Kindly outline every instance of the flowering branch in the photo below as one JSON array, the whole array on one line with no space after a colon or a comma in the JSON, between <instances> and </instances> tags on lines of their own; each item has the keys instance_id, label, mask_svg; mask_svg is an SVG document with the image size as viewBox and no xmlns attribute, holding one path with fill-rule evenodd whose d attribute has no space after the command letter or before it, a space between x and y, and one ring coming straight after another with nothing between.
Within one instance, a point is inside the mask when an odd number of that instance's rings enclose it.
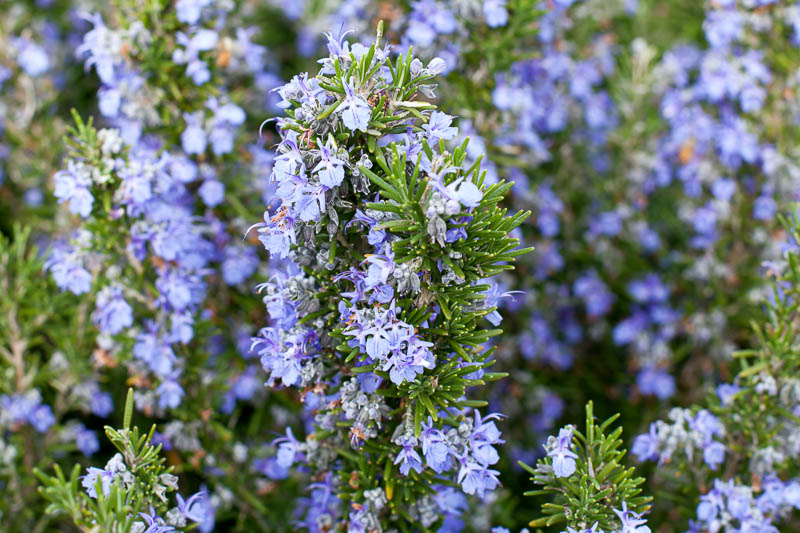
<instances>
[{"instance_id":1,"label":"flowering branch","mask_svg":"<svg viewBox=\"0 0 800 533\"><path fill-rule=\"evenodd\" d=\"M614 415L598 426L595 421L592 401L586 405L586 429L584 434L570 425L562 428L557 437L550 436L545 446L548 455L537 463L535 470L522 462L518 463L532 475L532 481L544 488L527 492L527 496L544 495L553 496L553 502L545 503L542 508L544 516L529 523L532 528L567 523L567 533L600 533L604 531L627 533L650 533L643 516L650 508L651 497L642 495L640 486L645 480L641 477L634 477L634 467L624 467L625 450L621 448L621 426L606 434L619 415Z\"/></svg>"},{"instance_id":2,"label":"flowering branch","mask_svg":"<svg viewBox=\"0 0 800 533\"><path fill-rule=\"evenodd\" d=\"M464 493L481 496L498 485L494 444L503 442L494 422L500 415L482 416L477 409L486 403L466 399L467 388L504 377L484 370L494 362L484 344L502 330L484 328L482 319L496 310L496 303L487 298L486 279L510 268L514 258L527 252L508 234L523 222L529 213L510 215L498 205L511 183L488 183L478 164L465 165L467 141L448 152L446 143L458 134L450 117L422 98L434 96L433 78L445 65L439 57L424 65L409 52L392 60L388 48L381 48L381 25L375 43L368 48L328 36L329 56L321 60L322 68L314 78L303 73L278 90L288 115L277 120L282 139L272 174L281 204L254 227L273 260L274 278L260 286L273 323L253 339L272 386L297 386L304 399L311 429L303 442L290 431L278 441L277 462L282 469L299 462L310 466L315 483L347 503L312 496L313 504L302 524L314 530L322 520L339 520L340 512L349 513L349 531L415 526L429 529L461 511L463 498L450 487L460 486Z\"/></svg>"}]
</instances>

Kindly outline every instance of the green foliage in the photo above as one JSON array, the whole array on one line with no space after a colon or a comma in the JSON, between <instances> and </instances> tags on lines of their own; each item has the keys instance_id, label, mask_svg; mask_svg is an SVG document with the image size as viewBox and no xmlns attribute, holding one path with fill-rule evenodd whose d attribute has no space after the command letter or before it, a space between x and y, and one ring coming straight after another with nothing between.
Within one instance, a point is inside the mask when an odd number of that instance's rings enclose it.
<instances>
[{"instance_id":1,"label":"green foliage","mask_svg":"<svg viewBox=\"0 0 800 533\"><path fill-rule=\"evenodd\" d=\"M51 280L42 274L43 263L39 257L36 247L30 244L30 229L15 224L11 238L0 235L0 281L0 355L5 363L4 369L14 375L6 375L9 387L0 386L0 392L21 392L28 389L37 377L40 360L33 356L33 349L48 341L47 324L58 312L63 310L69 296L58 294Z\"/></svg>"},{"instance_id":2,"label":"green foliage","mask_svg":"<svg viewBox=\"0 0 800 533\"><path fill-rule=\"evenodd\" d=\"M177 489L177 477L172 474L173 468L165 466L165 459L161 455L161 445L152 445L155 424L147 434L140 433L138 427L130 428L133 405L133 389L129 389L124 414L124 425L121 430L106 426L105 431L108 438L120 453L127 470L115 474L110 486L104 489L102 477L97 475L94 489L97 497L93 498L79 487L81 466L76 464L67 479L57 463L54 468L55 475L49 476L37 468L34 472L41 482L40 493L49 502L46 513L66 513L76 525L87 530L115 533L128 533L141 518L140 513L148 513L152 515L163 515L169 508L167 494Z\"/></svg>"},{"instance_id":3,"label":"green foliage","mask_svg":"<svg viewBox=\"0 0 800 533\"><path fill-rule=\"evenodd\" d=\"M577 455L575 473L566 477L556 477L553 472L551 459L547 457L539 461L535 469L522 462L518 463L532 475L531 481L544 488L527 492L526 496L544 495L552 497L552 501L542 505L543 516L530 522L531 527L549 526L561 523L578 530L587 529L598 523L600 529L611 532L620 528L620 521L614 510L623 509L623 503L627 504L627 509L638 514L648 512L652 497L641 495L644 478L634 477L636 469L624 465L626 450L622 449L622 428L618 427L606 435L619 415L614 415L598 426L593 413L593 402L586 404L586 426L585 434L574 428L573 442Z\"/></svg>"}]
</instances>

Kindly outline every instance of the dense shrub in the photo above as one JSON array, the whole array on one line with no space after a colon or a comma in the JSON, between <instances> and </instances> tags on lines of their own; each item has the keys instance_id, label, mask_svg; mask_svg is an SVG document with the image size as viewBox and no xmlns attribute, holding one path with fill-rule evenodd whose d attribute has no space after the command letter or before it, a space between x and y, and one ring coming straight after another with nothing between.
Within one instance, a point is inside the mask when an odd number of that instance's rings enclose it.
<instances>
[{"instance_id":1,"label":"dense shrub","mask_svg":"<svg viewBox=\"0 0 800 533\"><path fill-rule=\"evenodd\" d=\"M794 531L800 506L796 308L798 242L800 6L788 0L506 0L322 1L186 0L168 1L22 0L5 4L0 29L0 481L0 523L4 531L401 531L693 531Z\"/></svg>"}]
</instances>

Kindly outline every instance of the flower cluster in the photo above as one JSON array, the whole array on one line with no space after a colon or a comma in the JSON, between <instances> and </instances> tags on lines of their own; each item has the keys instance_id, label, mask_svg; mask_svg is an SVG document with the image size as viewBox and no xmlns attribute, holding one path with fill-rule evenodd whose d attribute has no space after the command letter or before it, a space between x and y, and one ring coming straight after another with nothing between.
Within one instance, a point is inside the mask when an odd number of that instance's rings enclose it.
<instances>
[{"instance_id":1,"label":"flower cluster","mask_svg":"<svg viewBox=\"0 0 800 533\"><path fill-rule=\"evenodd\" d=\"M659 420L651 424L649 432L635 438L633 451L640 461L658 461L663 472L677 470L693 472L697 478L703 480L695 510L697 520L690 522L690 531L739 531L745 529L774 531L789 518L792 508L798 508L800 489L795 462L800 451L794 441L799 429L796 416L800 408L800 389L795 375L796 357L789 347L797 340L795 296L799 284L797 230L800 221L796 216L784 222L791 236L781 261L766 264L769 277L774 277L774 299L768 303L768 319L756 331L761 344L755 349L736 353L745 363L735 382L718 385L715 395L707 403L708 407L697 410L693 416L689 409L673 408L668 422Z\"/></svg>"},{"instance_id":2,"label":"flower cluster","mask_svg":"<svg viewBox=\"0 0 800 533\"><path fill-rule=\"evenodd\" d=\"M266 48L254 42L257 32L244 26L246 8L226 2L207 2L193 18L175 12L167 2L128 5L37 1L42 17L58 22L37 33L37 23L25 28L18 43L22 72L5 55L17 50L4 46L0 63L10 66L11 78L4 71L0 113L5 123L0 156L11 150L8 179L0 181L0 231L13 235L13 245L25 246L25 233L10 232L18 218L35 229L35 241L42 244L45 270L33 250L9 258L10 268L3 268L0 329L3 375L13 377L0 384L0 450L0 485L18 495L0 505L0 521L12 531L63 523L65 516L45 515L31 468L56 461L77 462L104 450L97 437L105 422L113 422L113 405L124 385L135 385L136 409L160 421L162 432L153 435L193 477L189 486L210 486L207 495L221 514L251 516L259 512L233 493L241 491L241 471L247 471L254 485L262 479L252 466L270 450L270 436L240 425L233 438L229 429L244 411L264 421L286 420L293 409L263 401L258 365L248 347L253 322L260 318L258 299L253 299L247 282L259 266L254 243L241 243L242 233L269 193L262 170L271 166L271 157L257 137L257 127L245 128L246 106L263 100L260 94L275 76ZM21 4L0 28L0 42L30 16ZM31 70L42 57L33 36L43 36L50 66L36 76ZM36 205L29 202L28 189L48 182ZM66 144L60 140L72 108L75 125ZM268 520L280 524L291 512L287 509ZM25 266L26 279L14 279L14 270ZM53 75L60 100L49 95ZM181 35L199 39L187 46ZM17 119L25 118L27 130L18 127ZM95 113L94 121L77 118Z\"/></svg>"},{"instance_id":3,"label":"flower cluster","mask_svg":"<svg viewBox=\"0 0 800 533\"><path fill-rule=\"evenodd\" d=\"M260 286L273 325L262 329L252 342L272 385L293 386L301 390L308 418L306 441L298 441L290 431L278 440L276 463L283 470L296 463L306 464L349 504L323 507L325 513L309 512L302 524L316 532L335 520L347 520L349 531L373 530L414 518L428 528L460 510L456 500L437 497L432 485L457 483L464 493L482 496L498 486L496 445L503 442L495 422L499 415L482 416L477 409L482 403L465 400L465 388L500 376L484 372L493 361L482 343L498 331L478 329L481 319L497 309L480 304L490 287L481 281L507 268L504 264L525 252L508 233L525 219L524 212L507 218L497 204L511 185L487 182L477 163L465 167L465 144L448 151L445 144L458 134L451 118L417 96L434 91L433 78L445 68L440 57L425 64L408 53L392 59L390 49L382 45L380 28L376 43L368 47L328 35L328 52L317 75L300 74L278 90L288 116L277 119L281 140L272 173L280 203L253 227L270 255L275 276Z\"/></svg>"},{"instance_id":4,"label":"flower cluster","mask_svg":"<svg viewBox=\"0 0 800 533\"><path fill-rule=\"evenodd\" d=\"M228 87L232 81L219 79L219 69L231 77L265 71L266 49L249 41L253 32L237 32L235 41L218 31L228 8L212 8L181 11L155 33L136 19L124 28L108 27L99 12L86 17L92 25L75 52L96 72L102 84L97 93L99 109L109 127L98 131L78 120L73 155L54 177L54 196L84 221L69 242L58 245L47 264L59 286L76 294L93 293L96 307L92 317L102 336L132 339L133 375L155 377L156 385L137 395L140 408L161 410L178 408L184 395L185 364L178 356L194 340L208 313L206 301L210 283L217 284L216 273L234 290L257 270L256 253L236 243L235 234L243 228L219 207L226 197L226 185L219 176L233 171L225 159L239 142L237 135L246 118L245 111L231 99ZM183 86L184 105L177 109L166 94ZM180 146L168 145L165 140L179 134ZM111 339L112 351L119 351L119 341ZM146 7L140 16L151 16ZM171 55L163 49L172 45ZM160 70L152 71L156 60Z\"/></svg>"},{"instance_id":5,"label":"flower cluster","mask_svg":"<svg viewBox=\"0 0 800 533\"><path fill-rule=\"evenodd\" d=\"M798 58L800 11L794 0L416 0L391 4L384 1L131 0L25 0L9 5L0 24L0 377L0 525L11 532L79 528L124 531L216 530L407 531L517 531L532 518L518 506L532 473L542 514L531 527L570 532L643 532L665 528L703 532L797 530L798 393L795 328L797 220L776 223L798 197ZM103 426L122 427L114 408L131 385L136 415L158 425L139 445L161 445L172 472L144 483L136 457L99 439ZM610 425L574 424L589 399L598 413L620 413L630 447L655 501L647 502ZM71 478L35 478L35 468L69 468L80 465ZM373 41L376 21L385 20L385 40ZM178 488L174 475L188 499L161 499ZM259 241L270 255L269 262L258 259ZM115 457L102 469L90 459ZM537 245L526 255L519 242Z\"/></svg>"},{"instance_id":6,"label":"flower cluster","mask_svg":"<svg viewBox=\"0 0 800 533\"><path fill-rule=\"evenodd\" d=\"M56 422L51 408L47 404L43 404L39 392L35 388L23 394L7 395L0 396L0 407L2 407L2 414L0 414L0 423L4 426L29 423L37 432L44 433Z\"/></svg>"}]
</instances>

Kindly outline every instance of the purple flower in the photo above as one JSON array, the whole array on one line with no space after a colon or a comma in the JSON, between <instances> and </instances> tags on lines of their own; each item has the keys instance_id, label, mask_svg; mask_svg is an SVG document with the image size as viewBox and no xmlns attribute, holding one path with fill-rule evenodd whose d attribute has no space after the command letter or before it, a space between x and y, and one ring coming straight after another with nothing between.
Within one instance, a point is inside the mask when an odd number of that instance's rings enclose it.
<instances>
[{"instance_id":1,"label":"purple flower","mask_svg":"<svg viewBox=\"0 0 800 533\"><path fill-rule=\"evenodd\" d=\"M662 369L650 366L641 370L637 377L637 384L641 393L647 395L654 395L662 400L672 397L675 391L675 380L671 375Z\"/></svg>"},{"instance_id":2,"label":"purple flower","mask_svg":"<svg viewBox=\"0 0 800 533\"><path fill-rule=\"evenodd\" d=\"M110 493L111 485L116 479L119 473L126 471L126 467L123 461L121 454L117 453L109 460L104 469L93 467L89 467L86 475L82 477L81 483L90 497L97 498L97 493L96 489L98 478L100 481L103 494L107 497Z\"/></svg>"},{"instance_id":3,"label":"purple flower","mask_svg":"<svg viewBox=\"0 0 800 533\"><path fill-rule=\"evenodd\" d=\"M448 444L442 431L433 426L430 416L427 422L423 422L420 437L423 455L425 457L426 463L430 468L439 473L449 470L451 465L450 456L452 450Z\"/></svg>"},{"instance_id":4,"label":"purple flower","mask_svg":"<svg viewBox=\"0 0 800 533\"><path fill-rule=\"evenodd\" d=\"M116 477L116 473L107 471L96 467L89 467L87 475L83 476L82 485L85 488L88 495L93 498L97 498L96 485L97 480L100 479L102 484L102 492L106 497L110 492L111 484Z\"/></svg>"},{"instance_id":5,"label":"purple flower","mask_svg":"<svg viewBox=\"0 0 800 533\"><path fill-rule=\"evenodd\" d=\"M59 288L63 290L68 290L74 294L78 295L91 291L92 275L83 267L79 254L74 250L70 250L63 246L59 246L54 249L52 254L45 264L45 268L49 270Z\"/></svg>"},{"instance_id":6,"label":"purple flower","mask_svg":"<svg viewBox=\"0 0 800 533\"><path fill-rule=\"evenodd\" d=\"M487 25L491 27L498 27L505 26L508 21L508 12L506 8L506 0L484 0L483 9L484 16L486 20Z\"/></svg>"},{"instance_id":7,"label":"purple flower","mask_svg":"<svg viewBox=\"0 0 800 533\"><path fill-rule=\"evenodd\" d=\"M33 410L29 417L29 421L32 427L38 432L43 433L47 431L56 421L55 417L52 410L49 405L41 404Z\"/></svg>"},{"instance_id":8,"label":"purple flower","mask_svg":"<svg viewBox=\"0 0 800 533\"><path fill-rule=\"evenodd\" d=\"M595 522L590 528L586 528L578 530L568 526L565 533L603 533L603 531L598 529L598 522Z\"/></svg>"},{"instance_id":9,"label":"purple flower","mask_svg":"<svg viewBox=\"0 0 800 533\"><path fill-rule=\"evenodd\" d=\"M184 152L188 154L201 154L205 152L207 141L207 136L205 131L202 126L202 112L197 112L193 113L184 113L184 119L186 123L186 127L181 135L181 141Z\"/></svg>"},{"instance_id":10,"label":"purple flower","mask_svg":"<svg viewBox=\"0 0 800 533\"><path fill-rule=\"evenodd\" d=\"M500 484L497 478L499 472L464 457L460 458L461 464L457 478L457 482L461 485L463 491L467 494L475 494L482 499L485 495L486 491L494 490Z\"/></svg>"},{"instance_id":11,"label":"purple flower","mask_svg":"<svg viewBox=\"0 0 800 533\"><path fill-rule=\"evenodd\" d=\"M659 459L659 450L658 452L659 440L657 434L657 427L655 423L652 423L649 428L649 432L644 434L638 435L634 440L632 447L632 452L640 462L649 461L654 461Z\"/></svg>"},{"instance_id":12,"label":"purple flower","mask_svg":"<svg viewBox=\"0 0 800 533\"><path fill-rule=\"evenodd\" d=\"M296 462L304 460L301 448L301 444L294 436L290 427L286 427L286 436L280 437L272 442L272 446L279 444L276 459L278 465L283 468L288 469Z\"/></svg>"},{"instance_id":13,"label":"purple flower","mask_svg":"<svg viewBox=\"0 0 800 533\"><path fill-rule=\"evenodd\" d=\"M707 15L703 25L706 37L711 46L717 48L724 48L740 38L743 30L744 18L742 14L734 9L712 9Z\"/></svg>"},{"instance_id":14,"label":"purple flower","mask_svg":"<svg viewBox=\"0 0 800 533\"><path fill-rule=\"evenodd\" d=\"M628 289L632 297L639 303L654 302L664 302L669 297L669 290L663 283L657 274L651 273L640 279L633 281L628 285Z\"/></svg>"},{"instance_id":15,"label":"purple flower","mask_svg":"<svg viewBox=\"0 0 800 533\"><path fill-rule=\"evenodd\" d=\"M732 403L734 395L742 389L737 383L732 384L724 383L717 386L716 393L720 401L723 406L728 406Z\"/></svg>"},{"instance_id":16,"label":"purple flower","mask_svg":"<svg viewBox=\"0 0 800 533\"><path fill-rule=\"evenodd\" d=\"M438 190L445 200L449 200L445 210L448 215L454 215L458 213L458 203L466 207L471 208L477 207L483 197L482 191L473 183L461 177L446 185L444 183L444 176L428 172L432 177L429 183Z\"/></svg>"},{"instance_id":17,"label":"purple flower","mask_svg":"<svg viewBox=\"0 0 800 533\"><path fill-rule=\"evenodd\" d=\"M206 179L197 191L206 206L210 207L214 207L222 203L225 197L225 187L223 183L215 179Z\"/></svg>"},{"instance_id":18,"label":"purple flower","mask_svg":"<svg viewBox=\"0 0 800 533\"><path fill-rule=\"evenodd\" d=\"M317 175L321 184L329 188L338 187L344 179L344 166L345 162L335 156L334 148L330 139L327 144L320 147L320 154L321 160L313 170Z\"/></svg>"},{"instance_id":19,"label":"purple flower","mask_svg":"<svg viewBox=\"0 0 800 533\"><path fill-rule=\"evenodd\" d=\"M184 391L180 384L171 376L170 378L162 382L156 390L155 392L158 399L158 405L160 409L175 409L180 405L184 392Z\"/></svg>"},{"instance_id":20,"label":"purple flower","mask_svg":"<svg viewBox=\"0 0 800 533\"><path fill-rule=\"evenodd\" d=\"M724 435L724 427L716 416L706 409L702 409L688 422L693 429L702 432L705 442L710 442L713 436L720 436Z\"/></svg>"},{"instance_id":21,"label":"purple flower","mask_svg":"<svg viewBox=\"0 0 800 533\"><path fill-rule=\"evenodd\" d=\"M203 532L207 532L213 530L214 520L214 510L206 492L203 490L195 494L184 500L180 494L176 495L179 512L187 519L200 524L198 529Z\"/></svg>"},{"instance_id":22,"label":"purple flower","mask_svg":"<svg viewBox=\"0 0 800 533\"><path fill-rule=\"evenodd\" d=\"M186 64L186 75L190 77L196 85L202 85L210 80L210 71L206 62L199 58L199 53L205 51L214 49L217 45L219 37L216 31L210 29L202 28L193 33L191 38L186 34L180 31L176 35L176 43L184 48L177 48L173 51L172 60L178 64Z\"/></svg>"},{"instance_id":23,"label":"purple flower","mask_svg":"<svg viewBox=\"0 0 800 533\"><path fill-rule=\"evenodd\" d=\"M229 153L233 150L236 128L245 122L246 116L243 110L238 106L230 102L220 106L215 97L210 97L206 104L208 108L214 112L214 119L212 128L209 136L214 154L218 156Z\"/></svg>"},{"instance_id":24,"label":"purple flower","mask_svg":"<svg viewBox=\"0 0 800 533\"><path fill-rule=\"evenodd\" d=\"M366 132L371 114L371 109L368 103L363 96L356 94L352 87L346 81L342 80L343 86L345 90L345 99L339 106L336 111L341 114L343 124L347 128L352 131L358 130ZM355 80L351 79L350 83L353 84Z\"/></svg>"},{"instance_id":25,"label":"purple flower","mask_svg":"<svg viewBox=\"0 0 800 533\"><path fill-rule=\"evenodd\" d=\"M25 73L32 77L37 77L47 71L50 67L50 62L48 54L44 48L32 41L26 38L16 38L12 41L17 50L17 62Z\"/></svg>"},{"instance_id":26,"label":"purple flower","mask_svg":"<svg viewBox=\"0 0 800 533\"><path fill-rule=\"evenodd\" d=\"M109 393L102 391L96 391L91 394L90 401L90 411L97 416L102 417L107 417L113 410L113 401L111 396Z\"/></svg>"},{"instance_id":27,"label":"purple flower","mask_svg":"<svg viewBox=\"0 0 800 533\"><path fill-rule=\"evenodd\" d=\"M411 382L415 380L416 376L423 373L425 369L432 369L435 365L435 357L429 348L434 344L423 340L415 336L410 336L400 347L391 349L391 354L385 361L382 370L389 370L390 380L395 384L400 385L407 381ZM397 342L398 339L390 339L390 342Z\"/></svg>"},{"instance_id":28,"label":"purple flower","mask_svg":"<svg viewBox=\"0 0 800 533\"><path fill-rule=\"evenodd\" d=\"M73 213L85 218L91 214L94 198L89 188L92 186L92 180L89 171L81 163L77 163L73 160L69 160L67 169L58 171L54 176L55 185L54 194L60 203L69 202L69 210Z\"/></svg>"},{"instance_id":29,"label":"purple flower","mask_svg":"<svg viewBox=\"0 0 800 533\"><path fill-rule=\"evenodd\" d=\"M87 457L92 455L99 450L99 442L95 432L86 428L82 423L76 428L75 439L76 447Z\"/></svg>"},{"instance_id":30,"label":"purple flower","mask_svg":"<svg viewBox=\"0 0 800 533\"><path fill-rule=\"evenodd\" d=\"M394 461L395 465L399 464L399 470L406 477L411 469L418 473L422 471L423 467L421 458L415 449L418 443L417 439L412 436L403 435L397 442L403 448L397 455Z\"/></svg>"},{"instance_id":31,"label":"purple flower","mask_svg":"<svg viewBox=\"0 0 800 533\"><path fill-rule=\"evenodd\" d=\"M776 209L776 201L770 196L762 195L755 200L753 210L753 216L756 220L767 221L772 220L775 215Z\"/></svg>"},{"instance_id":32,"label":"purple flower","mask_svg":"<svg viewBox=\"0 0 800 533\"><path fill-rule=\"evenodd\" d=\"M156 514L155 510L152 507L149 514L141 512L139 514L147 528L143 533L170 533L177 530L173 526L167 525L163 519Z\"/></svg>"},{"instance_id":33,"label":"purple flower","mask_svg":"<svg viewBox=\"0 0 800 533\"><path fill-rule=\"evenodd\" d=\"M605 284L594 271L590 271L578 278L573 285L573 290L576 296L584 300L587 313L591 316L603 316L610 310L611 306L615 299L614 295L607 289Z\"/></svg>"},{"instance_id":34,"label":"purple flower","mask_svg":"<svg viewBox=\"0 0 800 533\"><path fill-rule=\"evenodd\" d=\"M473 429L469 439L471 454L480 463L484 465L490 465L494 464L499 460L499 456L493 445L506 442L500 438L501 433L495 424L493 420L500 419L502 415L496 414L491 414L481 418L477 409L474 413L474 420Z\"/></svg>"},{"instance_id":35,"label":"purple flower","mask_svg":"<svg viewBox=\"0 0 800 533\"><path fill-rule=\"evenodd\" d=\"M571 427L568 426L560 429L558 437L550 437L551 440L546 447L548 456L552 458L553 470L556 477L569 477L576 471L576 464L575 460L578 456L571 449L572 445L573 431Z\"/></svg>"},{"instance_id":36,"label":"purple flower","mask_svg":"<svg viewBox=\"0 0 800 533\"><path fill-rule=\"evenodd\" d=\"M169 342L159 334L159 328L155 323L150 323L140 334L136 336L133 351L134 357L140 359L146 363L155 374L162 376L166 376L172 372L173 366L177 359Z\"/></svg>"},{"instance_id":37,"label":"purple flower","mask_svg":"<svg viewBox=\"0 0 800 533\"><path fill-rule=\"evenodd\" d=\"M646 524L646 519L642 519L640 514L627 509L627 503L623 501L622 510L613 509L614 511L620 519L622 528L620 533L650 533L650 529Z\"/></svg>"},{"instance_id":38,"label":"purple flower","mask_svg":"<svg viewBox=\"0 0 800 533\"><path fill-rule=\"evenodd\" d=\"M715 471L724 460L725 456L725 449L724 445L716 441L712 441L703 447L703 458L705 463Z\"/></svg>"},{"instance_id":39,"label":"purple flower","mask_svg":"<svg viewBox=\"0 0 800 533\"><path fill-rule=\"evenodd\" d=\"M437 35L448 35L454 32L458 26L457 20L452 11L448 9L441 3L434 0L417 0L411 4L412 11L409 16L409 22L406 37L410 42L419 47L426 48L432 44Z\"/></svg>"},{"instance_id":40,"label":"purple flower","mask_svg":"<svg viewBox=\"0 0 800 533\"><path fill-rule=\"evenodd\" d=\"M96 309L93 315L93 322L97 325L101 332L113 335L120 333L124 329L133 326L133 311L131 307L123 298L121 288L116 286L109 286L101 290L98 294L96 304Z\"/></svg>"},{"instance_id":41,"label":"purple flower","mask_svg":"<svg viewBox=\"0 0 800 533\"><path fill-rule=\"evenodd\" d=\"M432 141L445 140L453 139L458 133L458 128L451 126L453 117L439 111L434 111L431 115L427 124L423 124L422 128L426 133L426 137Z\"/></svg>"},{"instance_id":42,"label":"purple flower","mask_svg":"<svg viewBox=\"0 0 800 533\"><path fill-rule=\"evenodd\" d=\"M225 253L221 268L222 274L226 284L231 285L238 285L253 275L259 263L259 259L253 248L232 245L228 245L225 249Z\"/></svg>"},{"instance_id":43,"label":"purple flower","mask_svg":"<svg viewBox=\"0 0 800 533\"><path fill-rule=\"evenodd\" d=\"M726 201L730 200L736 190L736 183L734 180L727 178L719 178L713 182L711 186L711 191L715 198Z\"/></svg>"},{"instance_id":44,"label":"purple flower","mask_svg":"<svg viewBox=\"0 0 800 533\"><path fill-rule=\"evenodd\" d=\"M88 21L92 23L94 27L84 35L82 44L76 48L76 57L88 55L85 65L87 69L93 65L101 81L109 86L115 84L115 71L116 63L122 44L120 36L104 25L102 17L98 12L84 17Z\"/></svg>"},{"instance_id":45,"label":"purple flower","mask_svg":"<svg viewBox=\"0 0 800 533\"><path fill-rule=\"evenodd\" d=\"M644 313L638 312L632 316L625 319L615 326L612 333L612 337L615 344L619 346L625 345L630 343L647 327L648 323L647 317Z\"/></svg>"},{"instance_id":46,"label":"purple flower","mask_svg":"<svg viewBox=\"0 0 800 533\"><path fill-rule=\"evenodd\" d=\"M202 10L211 4L213 0L177 0L175 5L177 17L179 21L192 25L197 23L199 21Z\"/></svg>"}]
</instances>

